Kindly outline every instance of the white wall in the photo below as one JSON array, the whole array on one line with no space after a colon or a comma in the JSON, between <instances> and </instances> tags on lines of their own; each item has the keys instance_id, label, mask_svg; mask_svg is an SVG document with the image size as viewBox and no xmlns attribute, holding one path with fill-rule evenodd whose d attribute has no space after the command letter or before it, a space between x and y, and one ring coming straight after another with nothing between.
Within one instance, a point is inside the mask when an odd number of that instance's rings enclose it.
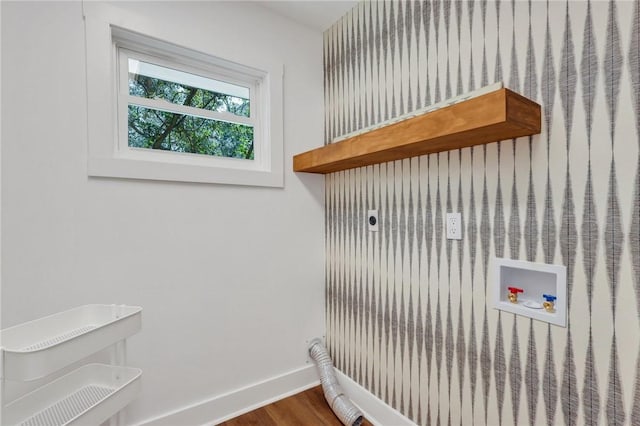
<instances>
[{"instance_id":1,"label":"white wall","mask_svg":"<svg viewBox=\"0 0 640 426\"><path fill-rule=\"evenodd\" d=\"M321 176L294 175L290 167L292 154L322 145L322 35L279 17L258 6L245 3L198 2L118 3L123 12L137 14L196 41L224 38L232 49L243 49L247 54L276 56L285 66L285 189L88 178L86 168L86 89L82 8L80 2L2 2L2 327L86 303L123 303L143 306L143 331L129 340L129 364L144 369L143 395L127 410L127 423L137 422L306 365L305 340L324 332L324 184Z\"/></svg>"}]
</instances>

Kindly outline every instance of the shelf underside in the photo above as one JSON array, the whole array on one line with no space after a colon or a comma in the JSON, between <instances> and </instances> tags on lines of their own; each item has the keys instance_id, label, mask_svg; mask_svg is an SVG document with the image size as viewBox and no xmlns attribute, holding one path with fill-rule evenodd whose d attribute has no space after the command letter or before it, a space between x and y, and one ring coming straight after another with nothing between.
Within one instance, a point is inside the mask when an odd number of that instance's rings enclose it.
<instances>
[{"instance_id":1,"label":"shelf underside","mask_svg":"<svg viewBox=\"0 0 640 426\"><path fill-rule=\"evenodd\" d=\"M295 172L328 173L422 155L537 134L541 132L541 110L540 105L508 89L501 89L453 105L404 120L319 148L296 155L293 160L293 167Z\"/></svg>"}]
</instances>

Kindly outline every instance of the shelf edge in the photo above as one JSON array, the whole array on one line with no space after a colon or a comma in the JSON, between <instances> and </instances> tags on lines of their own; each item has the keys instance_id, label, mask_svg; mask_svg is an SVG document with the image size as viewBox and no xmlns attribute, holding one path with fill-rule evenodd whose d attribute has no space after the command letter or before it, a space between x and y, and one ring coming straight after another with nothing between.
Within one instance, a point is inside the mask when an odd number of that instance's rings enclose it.
<instances>
[{"instance_id":1,"label":"shelf edge","mask_svg":"<svg viewBox=\"0 0 640 426\"><path fill-rule=\"evenodd\" d=\"M501 89L441 109L394 123L348 139L293 156L293 168L295 172L328 173L422 155L537 134L541 132L541 106L533 101L508 89ZM442 133L439 126L449 126L448 133ZM402 133L403 139L398 142L396 136Z\"/></svg>"}]
</instances>

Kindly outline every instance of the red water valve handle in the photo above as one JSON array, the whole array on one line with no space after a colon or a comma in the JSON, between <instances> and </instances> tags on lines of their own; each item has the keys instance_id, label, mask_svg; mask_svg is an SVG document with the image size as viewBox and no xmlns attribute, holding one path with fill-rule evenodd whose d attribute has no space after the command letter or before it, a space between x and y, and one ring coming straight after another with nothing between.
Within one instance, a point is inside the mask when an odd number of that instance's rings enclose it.
<instances>
[{"instance_id":1,"label":"red water valve handle","mask_svg":"<svg viewBox=\"0 0 640 426\"><path fill-rule=\"evenodd\" d=\"M508 287L509 292L513 294L523 293L523 289L515 287Z\"/></svg>"}]
</instances>

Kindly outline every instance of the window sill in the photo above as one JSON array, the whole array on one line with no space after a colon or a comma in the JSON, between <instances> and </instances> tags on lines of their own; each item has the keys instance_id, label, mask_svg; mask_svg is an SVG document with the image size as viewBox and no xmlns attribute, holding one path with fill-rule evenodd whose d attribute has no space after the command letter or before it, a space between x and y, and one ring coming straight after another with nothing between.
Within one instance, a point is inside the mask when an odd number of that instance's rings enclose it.
<instances>
[{"instance_id":1,"label":"window sill","mask_svg":"<svg viewBox=\"0 0 640 426\"><path fill-rule=\"evenodd\" d=\"M283 175L268 171L226 168L215 166L208 166L185 164L168 163L126 158L102 158L90 157L88 161L88 176L169 181L228 184L273 187L283 187Z\"/></svg>"}]
</instances>

